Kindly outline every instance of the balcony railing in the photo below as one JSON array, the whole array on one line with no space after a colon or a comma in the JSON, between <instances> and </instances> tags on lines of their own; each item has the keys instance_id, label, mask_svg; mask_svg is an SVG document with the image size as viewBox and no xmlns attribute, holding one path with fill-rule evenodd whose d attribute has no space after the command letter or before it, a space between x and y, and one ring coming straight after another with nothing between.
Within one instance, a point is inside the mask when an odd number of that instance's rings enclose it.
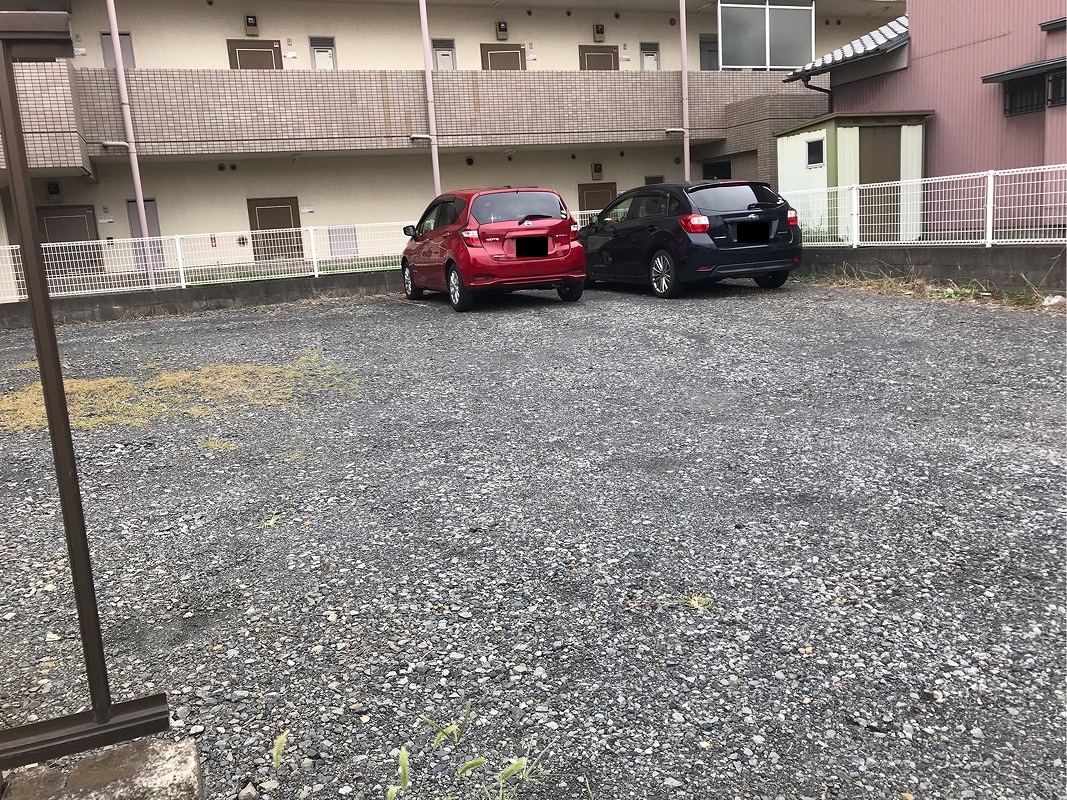
<instances>
[{"instance_id":1,"label":"balcony railing","mask_svg":"<svg viewBox=\"0 0 1067 800\"><path fill-rule=\"evenodd\" d=\"M844 247L907 245L911 247L961 245L1067 244L1067 165L1054 166L789 193L787 199L798 211L806 245ZM44 244L42 249L52 297L180 288L208 284L398 269L406 239L402 222L257 231L196 234L149 238ZM25 300L26 288L18 246L0 247L0 303ZM587 225L595 211L577 212L579 225Z\"/></svg>"}]
</instances>

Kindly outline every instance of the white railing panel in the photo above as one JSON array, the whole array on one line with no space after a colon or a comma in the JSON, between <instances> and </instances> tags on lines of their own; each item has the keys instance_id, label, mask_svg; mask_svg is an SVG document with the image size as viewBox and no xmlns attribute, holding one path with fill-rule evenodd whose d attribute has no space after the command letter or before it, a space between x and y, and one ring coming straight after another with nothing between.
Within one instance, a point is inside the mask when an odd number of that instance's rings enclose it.
<instances>
[{"instance_id":1,"label":"white railing panel","mask_svg":"<svg viewBox=\"0 0 1067 800\"><path fill-rule=\"evenodd\" d=\"M786 198L797 211L807 246L944 245L1067 244L1067 164L1034 168L789 192ZM153 238L44 244L42 248L50 292L55 296L140 291L205 284L397 269L408 239L402 232L405 222L321 226L293 229L195 234ZM0 246L0 303L26 299L26 285L18 246ZM574 214L579 226L586 226L599 211L587 210Z\"/></svg>"}]
</instances>

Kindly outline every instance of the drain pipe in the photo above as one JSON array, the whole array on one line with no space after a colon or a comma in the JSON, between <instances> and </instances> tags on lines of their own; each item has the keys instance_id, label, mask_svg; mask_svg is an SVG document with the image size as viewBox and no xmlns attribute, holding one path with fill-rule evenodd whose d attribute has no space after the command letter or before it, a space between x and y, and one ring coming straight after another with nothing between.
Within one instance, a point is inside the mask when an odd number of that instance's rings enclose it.
<instances>
[{"instance_id":1,"label":"drain pipe","mask_svg":"<svg viewBox=\"0 0 1067 800\"><path fill-rule=\"evenodd\" d=\"M435 196L441 195L441 186L434 91L433 84L433 68L431 42L429 36L426 0L419 0L420 19L424 61L424 74L426 93L430 154L431 158ZM412 139L421 139L424 137L412 135Z\"/></svg>"},{"instance_id":2,"label":"drain pipe","mask_svg":"<svg viewBox=\"0 0 1067 800\"><path fill-rule=\"evenodd\" d=\"M150 235L148 227L131 113L114 0L106 0L109 21L111 42L125 135L125 142L103 142L103 147L120 146L127 150L129 159L138 218L140 226L141 238L147 239ZM150 254L146 261L150 287L155 289L155 277L153 263L153 259Z\"/></svg>"},{"instance_id":3,"label":"drain pipe","mask_svg":"<svg viewBox=\"0 0 1067 800\"><path fill-rule=\"evenodd\" d=\"M823 93L828 96L828 113L834 113L833 102L833 94L832 89L810 85L810 76L801 79L805 88Z\"/></svg>"},{"instance_id":4,"label":"drain pipe","mask_svg":"<svg viewBox=\"0 0 1067 800\"><path fill-rule=\"evenodd\" d=\"M683 150L684 180L688 182L691 178L691 151L689 107L688 53L687 48L687 21L685 0L679 0L679 18L681 49L681 77Z\"/></svg>"}]
</instances>

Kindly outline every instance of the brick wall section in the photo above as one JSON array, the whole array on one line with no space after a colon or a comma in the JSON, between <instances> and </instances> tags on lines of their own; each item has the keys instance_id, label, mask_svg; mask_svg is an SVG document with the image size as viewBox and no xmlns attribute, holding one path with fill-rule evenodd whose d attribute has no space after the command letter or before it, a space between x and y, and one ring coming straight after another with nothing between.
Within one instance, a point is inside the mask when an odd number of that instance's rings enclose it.
<instances>
[{"instance_id":1,"label":"brick wall section","mask_svg":"<svg viewBox=\"0 0 1067 800\"><path fill-rule=\"evenodd\" d=\"M28 161L31 168L53 169L90 168L87 146L78 121L74 70L67 61L47 63L15 63L14 69L18 91L20 112ZM6 169L6 160L0 151L0 166Z\"/></svg>"},{"instance_id":2,"label":"brick wall section","mask_svg":"<svg viewBox=\"0 0 1067 800\"><path fill-rule=\"evenodd\" d=\"M130 103L140 153L146 156L245 153L295 152L426 147L410 141L409 135L427 132L422 73L391 71L339 71L133 70L128 75ZM82 113L90 143L110 138L122 130L114 74L105 69L81 69L78 74ZM103 155L98 145L89 145L92 155Z\"/></svg>"},{"instance_id":3,"label":"brick wall section","mask_svg":"<svg viewBox=\"0 0 1067 800\"><path fill-rule=\"evenodd\" d=\"M425 144L408 140L410 134L428 132L421 71L334 71L135 70L129 73L131 105L140 153L154 155L360 150L386 148L425 148ZM507 72L456 71L434 74L439 142L443 149L479 146L668 141L665 128L681 126L681 76L679 72ZM759 148L762 163L774 163L773 132L825 112L825 98L793 84L783 85L779 74L754 72L690 73L691 126L694 140L727 138L731 153ZM123 137L113 72L101 69L77 70L80 109L89 142ZM90 145L90 154L103 155L98 145Z\"/></svg>"}]
</instances>

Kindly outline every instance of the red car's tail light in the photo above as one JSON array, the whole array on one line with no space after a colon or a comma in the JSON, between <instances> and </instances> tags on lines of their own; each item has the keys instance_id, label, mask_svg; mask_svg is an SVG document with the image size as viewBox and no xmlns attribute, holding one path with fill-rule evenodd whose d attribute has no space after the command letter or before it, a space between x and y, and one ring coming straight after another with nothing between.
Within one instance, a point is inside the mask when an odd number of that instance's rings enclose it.
<instances>
[{"instance_id":1,"label":"red car's tail light","mask_svg":"<svg viewBox=\"0 0 1067 800\"><path fill-rule=\"evenodd\" d=\"M710 229L710 220L706 215L698 214L689 214L682 216L679 220L680 225L687 233L707 233Z\"/></svg>"},{"instance_id":2,"label":"red car's tail light","mask_svg":"<svg viewBox=\"0 0 1067 800\"><path fill-rule=\"evenodd\" d=\"M787 214L787 221L790 226L798 226L799 224L797 211L793 208L789 208Z\"/></svg>"},{"instance_id":3,"label":"red car's tail light","mask_svg":"<svg viewBox=\"0 0 1067 800\"><path fill-rule=\"evenodd\" d=\"M481 247L482 245L478 229L469 229L461 231L461 236L465 244L470 247Z\"/></svg>"},{"instance_id":4,"label":"red car's tail light","mask_svg":"<svg viewBox=\"0 0 1067 800\"><path fill-rule=\"evenodd\" d=\"M579 227L576 223L572 223L570 227L569 241L576 241L578 238L578 233Z\"/></svg>"}]
</instances>

